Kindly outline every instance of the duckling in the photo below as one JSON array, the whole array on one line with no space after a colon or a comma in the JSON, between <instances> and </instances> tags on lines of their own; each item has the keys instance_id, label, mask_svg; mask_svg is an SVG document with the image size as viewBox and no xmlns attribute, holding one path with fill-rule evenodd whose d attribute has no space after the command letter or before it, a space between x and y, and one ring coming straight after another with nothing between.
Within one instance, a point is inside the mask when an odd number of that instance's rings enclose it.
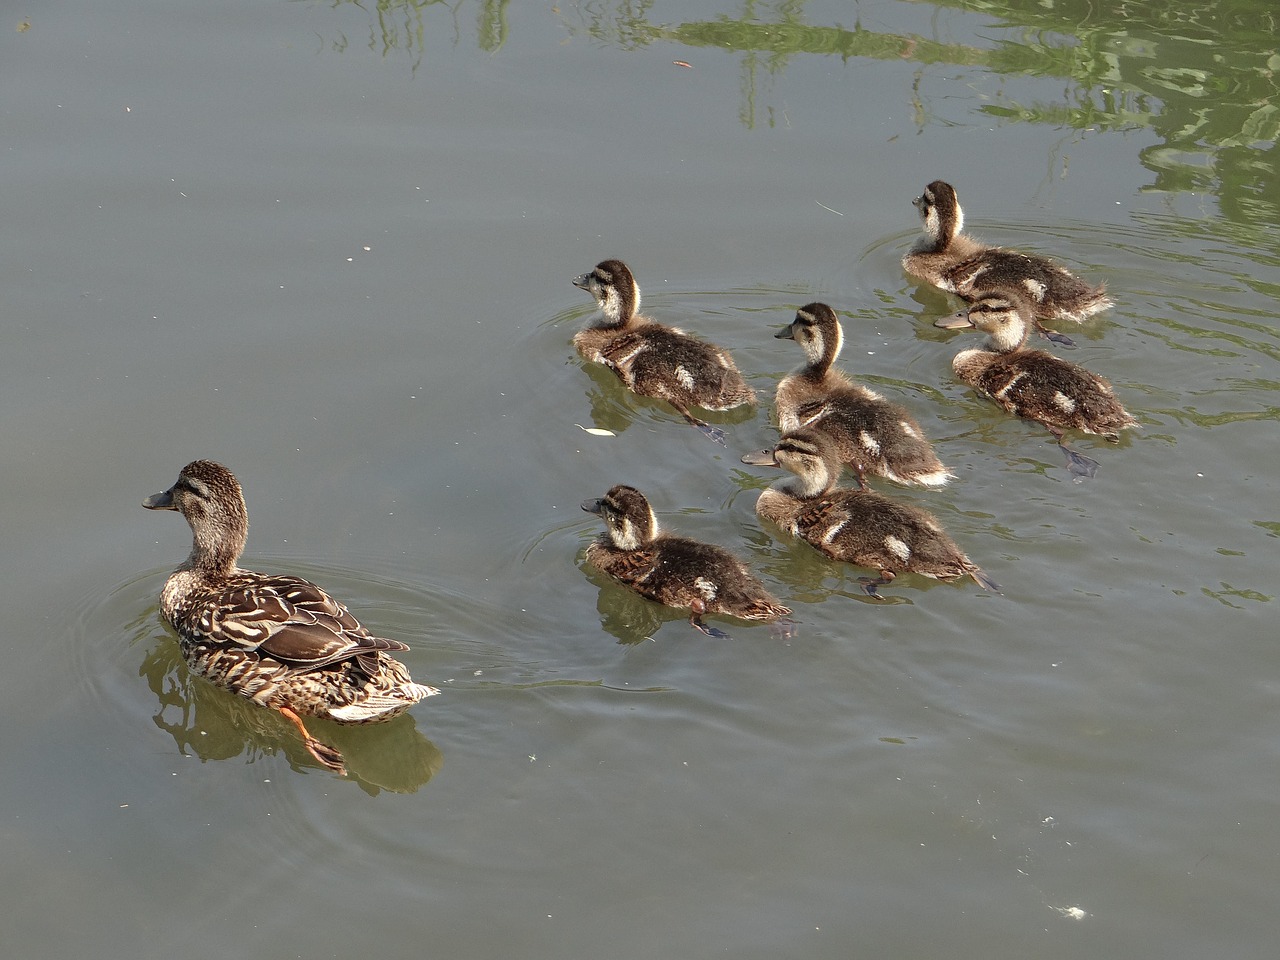
<instances>
[{"instance_id":1,"label":"duckling","mask_svg":"<svg viewBox=\"0 0 1280 960\"><path fill-rule=\"evenodd\" d=\"M741 459L746 464L782 467L795 475L777 482L757 498L756 514L804 540L829 558L879 570L879 579L861 579L865 592L877 597L876 586L891 582L898 572L910 572L949 582L967 574L986 590L999 592L999 586L969 559L930 513L869 491L836 488L841 462L825 435L808 429L784 435L774 448L744 455Z\"/></svg>"},{"instance_id":2,"label":"duckling","mask_svg":"<svg viewBox=\"0 0 1280 960\"><path fill-rule=\"evenodd\" d=\"M257 573L237 567L247 539L248 519L241 486L229 469L214 461L195 460L184 467L172 488L143 500L144 508L180 512L192 529L193 545L189 557L166 581L160 599L161 616L178 632L181 654L193 672L264 707L277 710L297 727L309 752L326 767L344 775L346 769L340 752L310 736L300 716L322 716L347 725L388 721L439 689L413 682L407 668L389 654L410 649L403 642L372 636L343 605L316 585L297 576Z\"/></svg>"},{"instance_id":3,"label":"duckling","mask_svg":"<svg viewBox=\"0 0 1280 960\"><path fill-rule=\"evenodd\" d=\"M972 327L988 334L987 349L967 349L953 357L953 367L959 378L1012 414L1037 422L1049 429L1067 459L1068 471L1078 480L1096 475L1098 462L1075 451L1065 444L1063 434L1067 428L1117 441L1119 430L1138 425L1136 420L1115 397L1109 382L1081 367L1040 350L1026 349L1031 308L1018 291L988 294L954 317L937 320L934 325L946 328Z\"/></svg>"},{"instance_id":4,"label":"duckling","mask_svg":"<svg viewBox=\"0 0 1280 960\"><path fill-rule=\"evenodd\" d=\"M777 621L792 611L770 594L740 559L719 546L660 532L655 515L646 497L633 487L615 484L602 498L583 501L582 510L601 516L607 531L589 545L586 555L587 563L643 596L671 607L691 610L690 624L708 636L727 637L724 632L705 624L700 617L707 612L750 621Z\"/></svg>"},{"instance_id":5,"label":"duckling","mask_svg":"<svg viewBox=\"0 0 1280 960\"><path fill-rule=\"evenodd\" d=\"M640 290L629 268L619 260L605 260L590 272L574 279L573 284L593 295L600 307L604 318L577 333L572 340L579 354L587 360L604 364L635 394L668 401L684 419L715 441L724 444L724 433L690 413L691 405L719 412L755 402L755 395L726 350L689 336L680 329L661 324L639 313Z\"/></svg>"},{"instance_id":6,"label":"duckling","mask_svg":"<svg viewBox=\"0 0 1280 960\"><path fill-rule=\"evenodd\" d=\"M808 362L781 381L776 390L776 407L780 430L784 435L806 427L827 435L839 460L853 468L861 487L866 489L865 472L870 472L899 483L935 487L943 485L954 476L940 462L916 420L905 410L831 367L841 351L843 339L842 328L832 307L817 301L799 309L793 322L774 336L779 339L792 339L801 345Z\"/></svg>"},{"instance_id":7,"label":"duckling","mask_svg":"<svg viewBox=\"0 0 1280 960\"><path fill-rule=\"evenodd\" d=\"M1048 258L987 245L963 233L964 215L953 186L938 179L927 186L921 196L913 200L923 224L923 234L902 261L905 271L971 302L994 290L1016 288L1031 302L1037 329L1048 338L1072 347L1071 339L1040 326L1040 318L1079 322L1114 305L1102 284L1093 286Z\"/></svg>"}]
</instances>

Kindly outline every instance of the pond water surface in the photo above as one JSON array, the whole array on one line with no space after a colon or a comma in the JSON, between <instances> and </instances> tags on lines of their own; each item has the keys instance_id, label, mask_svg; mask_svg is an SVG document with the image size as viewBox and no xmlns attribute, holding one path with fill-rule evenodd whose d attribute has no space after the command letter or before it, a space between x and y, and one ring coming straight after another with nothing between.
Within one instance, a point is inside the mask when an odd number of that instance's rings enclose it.
<instances>
[{"instance_id":1,"label":"pond water surface","mask_svg":"<svg viewBox=\"0 0 1280 960\"><path fill-rule=\"evenodd\" d=\"M1 239L4 655L0 953L7 957L771 957L1274 957L1280 853L1280 647L1266 618L1277 589L1276 426L1280 387L1276 52L1271 0L1134 4L979 2L355 3L52 0L0 18L4 194ZM774 438L769 406L719 417L725 448L575 358L569 340L594 307L569 281L608 256L631 263L651 314L726 345L765 398L800 353L772 335L810 300L831 302L846 324L842 367L915 413L958 479L942 491L887 490L934 512L1004 593L904 577L873 601L856 576L758 522L753 502L773 477L738 460ZM315 764L286 722L188 676L156 607L161 583L189 548L182 520L139 507L197 456L224 461L243 481L252 521L246 566L309 576L339 595L378 634L406 640L413 674L445 691L383 727L317 726L351 761L345 781ZM977 339L932 325L957 302L903 274L899 260L918 232L911 199L936 177L955 183L976 236L1050 254L1109 286L1116 308L1076 330L1070 358L1109 378L1142 425L1118 444L1075 438L1102 465L1095 479L1074 484L1047 433L1006 416L953 379L950 356ZM582 551L601 528L578 504L621 481L647 491L666 527L732 547L795 609L795 637L729 622L723 641L583 570Z\"/></svg>"}]
</instances>

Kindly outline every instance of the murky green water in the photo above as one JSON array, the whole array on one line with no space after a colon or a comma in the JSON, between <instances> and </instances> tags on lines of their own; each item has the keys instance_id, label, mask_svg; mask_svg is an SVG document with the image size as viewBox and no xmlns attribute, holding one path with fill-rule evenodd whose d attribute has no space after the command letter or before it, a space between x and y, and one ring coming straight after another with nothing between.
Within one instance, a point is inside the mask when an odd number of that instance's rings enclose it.
<instances>
[{"instance_id":1,"label":"murky green water","mask_svg":"<svg viewBox=\"0 0 1280 960\"><path fill-rule=\"evenodd\" d=\"M1 952L7 957L343 957L372 951L387 957L1268 957L1274 955L1280 654L1267 615L1277 591L1276 426L1280 380L1276 26L1270 3L801 3L87 3L59 0L0 18L5 214L0 232L5 630ZM843 366L916 414L959 479L943 491L894 493L934 511L1005 594L905 578L874 603L855 576L757 523L753 500L772 477L737 460L773 437L767 409L723 417L725 449L575 359L569 342L592 306L569 280L609 255L632 264L650 312L727 345L765 396L800 355L771 334L815 298L836 305L847 325ZM197 455L225 461L244 482L252 520L248 565L309 575L343 598L377 632L408 641L414 676L446 691L383 728L319 727L348 753L352 781L319 770L284 722L188 677L156 609L159 586L189 545L182 521L138 506ZM975 235L1052 254L1109 286L1117 308L1077 331L1071 358L1110 378L1143 427L1117 445L1077 440L1102 463L1097 479L1073 485L1051 440L955 383L949 358L974 340L931 324L955 302L903 275L898 261L918 229L910 199L937 176L956 184ZM740 625L722 642L582 571L581 551L600 528L577 504L619 481L647 490L668 527L734 547L797 612L793 640Z\"/></svg>"}]
</instances>

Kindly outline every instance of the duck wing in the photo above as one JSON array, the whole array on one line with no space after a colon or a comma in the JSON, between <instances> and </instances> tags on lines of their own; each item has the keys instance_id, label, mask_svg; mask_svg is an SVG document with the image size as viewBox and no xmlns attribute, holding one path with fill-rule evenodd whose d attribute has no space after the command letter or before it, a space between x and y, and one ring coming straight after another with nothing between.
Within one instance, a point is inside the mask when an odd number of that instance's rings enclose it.
<instances>
[{"instance_id":1,"label":"duck wing","mask_svg":"<svg viewBox=\"0 0 1280 960\"><path fill-rule=\"evenodd\" d=\"M360 659L362 667L374 668L377 651L404 651L409 647L398 641L371 636L347 608L316 585L301 578L285 577L266 577L231 585L201 611L200 630L211 642L240 648L302 670L315 669L349 659Z\"/></svg>"}]
</instances>

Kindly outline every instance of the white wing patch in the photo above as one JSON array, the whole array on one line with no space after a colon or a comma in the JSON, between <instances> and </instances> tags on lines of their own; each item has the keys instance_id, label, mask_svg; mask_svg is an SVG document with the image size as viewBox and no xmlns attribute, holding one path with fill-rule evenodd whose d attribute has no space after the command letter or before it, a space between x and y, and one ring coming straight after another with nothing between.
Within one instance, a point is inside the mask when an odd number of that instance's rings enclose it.
<instances>
[{"instance_id":1,"label":"white wing patch","mask_svg":"<svg viewBox=\"0 0 1280 960\"><path fill-rule=\"evenodd\" d=\"M872 456L880 456L880 445L876 439L868 431L864 430L859 432L859 442L868 453Z\"/></svg>"},{"instance_id":2,"label":"white wing patch","mask_svg":"<svg viewBox=\"0 0 1280 960\"><path fill-rule=\"evenodd\" d=\"M1018 372L1002 387L993 394L994 398L1005 399L1008 394L1018 382L1025 378L1026 372Z\"/></svg>"},{"instance_id":3,"label":"white wing patch","mask_svg":"<svg viewBox=\"0 0 1280 960\"><path fill-rule=\"evenodd\" d=\"M1060 391L1056 391L1053 398L1054 405L1065 413L1070 414L1074 412L1077 406L1074 400Z\"/></svg>"},{"instance_id":4,"label":"white wing patch","mask_svg":"<svg viewBox=\"0 0 1280 960\"><path fill-rule=\"evenodd\" d=\"M884 545L892 555L899 559L904 564L909 561L911 554L910 547L898 537L891 535L887 535L884 540Z\"/></svg>"},{"instance_id":5,"label":"white wing patch","mask_svg":"<svg viewBox=\"0 0 1280 960\"><path fill-rule=\"evenodd\" d=\"M835 538L844 528L848 522L848 517L847 517L832 525L823 535L820 542L829 546Z\"/></svg>"},{"instance_id":6,"label":"white wing patch","mask_svg":"<svg viewBox=\"0 0 1280 960\"><path fill-rule=\"evenodd\" d=\"M1047 286L1043 283L1037 280L1030 278L1023 279L1023 285L1029 293L1034 301L1038 303L1043 302L1047 291Z\"/></svg>"},{"instance_id":7,"label":"white wing patch","mask_svg":"<svg viewBox=\"0 0 1280 960\"><path fill-rule=\"evenodd\" d=\"M921 435L910 422L903 420L898 423L904 434L914 439L921 439Z\"/></svg>"},{"instance_id":8,"label":"white wing patch","mask_svg":"<svg viewBox=\"0 0 1280 960\"><path fill-rule=\"evenodd\" d=\"M618 357L613 360L614 365L619 368L624 368L628 365L640 354L649 348L647 343L639 343L631 351Z\"/></svg>"},{"instance_id":9,"label":"white wing patch","mask_svg":"<svg viewBox=\"0 0 1280 960\"><path fill-rule=\"evenodd\" d=\"M697 577L694 582L695 589L703 596L704 600L709 601L713 600L716 596L718 589L716 584L710 580L704 577Z\"/></svg>"},{"instance_id":10,"label":"white wing patch","mask_svg":"<svg viewBox=\"0 0 1280 960\"><path fill-rule=\"evenodd\" d=\"M692 375L684 365L676 365L674 372L675 378L686 390L693 391L695 387L695 382Z\"/></svg>"}]
</instances>

